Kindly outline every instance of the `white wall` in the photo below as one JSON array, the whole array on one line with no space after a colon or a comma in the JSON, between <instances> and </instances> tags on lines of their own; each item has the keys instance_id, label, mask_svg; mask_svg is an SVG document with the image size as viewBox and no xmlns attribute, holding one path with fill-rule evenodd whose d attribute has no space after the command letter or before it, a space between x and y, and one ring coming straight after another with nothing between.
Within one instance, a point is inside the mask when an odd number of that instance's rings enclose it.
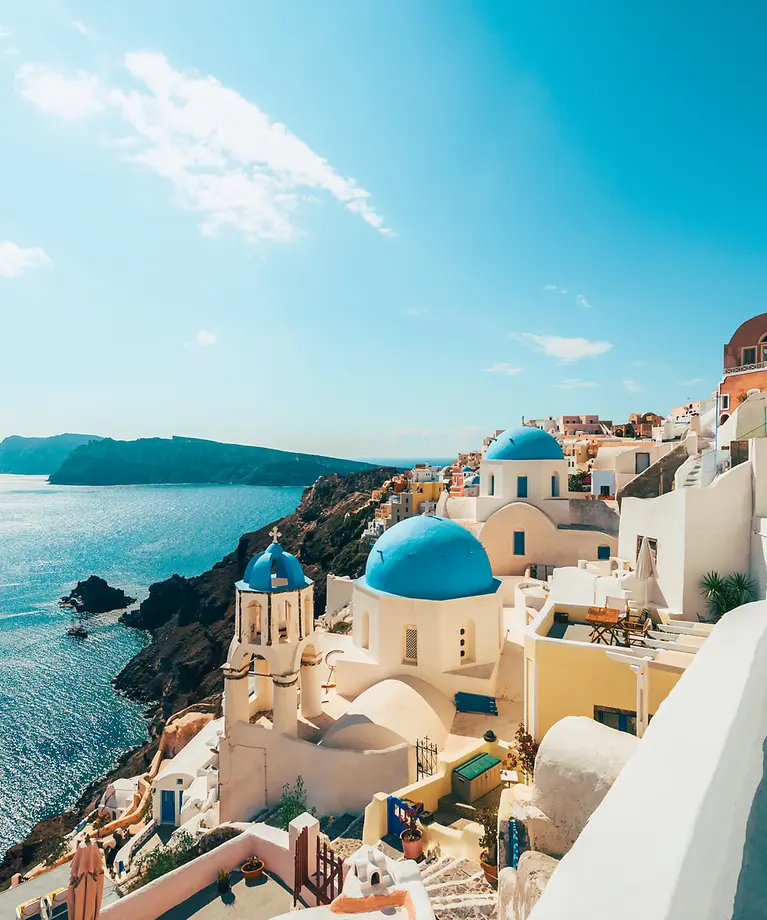
<instances>
[{"instance_id":1,"label":"white wall","mask_svg":"<svg viewBox=\"0 0 767 920\"><path fill-rule=\"evenodd\" d=\"M561 920L567 916L599 920L728 920L732 917L750 811L763 771L763 750L767 729L767 602L758 602L728 613L713 631L682 678L655 715L638 747L567 856L562 860L532 914L532 920ZM625 867L639 867L629 877Z\"/></svg>"},{"instance_id":2,"label":"white wall","mask_svg":"<svg viewBox=\"0 0 767 920\"><path fill-rule=\"evenodd\" d=\"M320 814L335 814L362 811L374 794L383 788L394 788L412 781L415 770L415 751L410 745L404 744L382 751L355 751L327 748L281 734L269 728L244 722L237 722L229 727L227 737L221 740L219 759L221 821L251 820L265 805L278 804L284 783L295 783L299 775L304 778L309 804L315 806Z\"/></svg>"}]
</instances>

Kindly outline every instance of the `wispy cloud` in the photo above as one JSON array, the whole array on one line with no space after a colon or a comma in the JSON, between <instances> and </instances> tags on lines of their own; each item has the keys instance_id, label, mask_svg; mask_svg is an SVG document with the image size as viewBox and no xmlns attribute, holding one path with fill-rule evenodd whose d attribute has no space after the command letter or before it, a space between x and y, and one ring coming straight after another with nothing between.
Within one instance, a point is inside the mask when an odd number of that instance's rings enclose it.
<instances>
[{"instance_id":1,"label":"wispy cloud","mask_svg":"<svg viewBox=\"0 0 767 920\"><path fill-rule=\"evenodd\" d=\"M427 308L422 308L414 307L408 309L404 311L406 316L413 318L420 318L426 316L429 312Z\"/></svg>"},{"instance_id":2,"label":"wispy cloud","mask_svg":"<svg viewBox=\"0 0 767 920\"><path fill-rule=\"evenodd\" d=\"M558 287L556 285L550 284L546 284L543 289L543 290L547 291L554 292L558 291Z\"/></svg>"},{"instance_id":3,"label":"wispy cloud","mask_svg":"<svg viewBox=\"0 0 767 920\"><path fill-rule=\"evenodd\" d=\"M81 70L71 76L64 76L44 65L29 63L19 68L16 74L16 84L22 96L36 105L41 111L69 120L77 120L94 115L106 107L108 96L96 77Z\"/></svg>"},{"instance_id":4,"label":"wispy cloud","mask_svg":"<svg viewBox=\"0 0 767 920\"><path fill-rule=\"evenodd\" d=\"M511 338L522 342L535 348L548 356L558 358L563 361L574 361L589 357L595 357L609 352L613 347L612 343L605 341L594 341L579 337L566 337L525 333L511 333Z\"/></svg>"},{"instance_id":5,"label":"wispy cloud","mask_svg":"<svg viewBox=\"0 0 767 920\"><path fill-rule=\"evenodd\" d=\"M0 242L0 278L7 279L17 278L30 271L51 265L52 261L45 251L39 247L29 248L23 248L8 240Z\"/></svg>"},{"instance_id":6,"label":"wispy cloud","mask_svg":"<svg viewBox=\"0 0 767 920\"><path fill-rule=\"evenodd\" d=\"M556 388L570 390L575 389L594 388L598 388L599 384L593 381L589 381L576 378L569 378L558 383L551 385Z\"/></svg>"},{"instance_id":7,"label":"wispy cloud","mask_svg":"<svg viewBox=\"0 0 767 920\"><path fill-rule=\"evenodd\" d=\"M217 342L217 338L215 334L207 330L200 330L195 337L195 344L201 347L213 347Z\"/></svg>"},{"instance_id":8,"label":"wispy cloud","mask_svg":"<svg viewBox=\"0 0 767 920\"><path fill-rule=\"evenodd\" d=\"M701 384L705 382L704 378L694 378L686 380L680 381L680 385L685 386L691 386Z\"/></svg>"},{"instance_id":9,"label":"wispy cloud","mask_svg":"<svg viewBox=\"0 0 767 920\"><path fill-rule=\"evenodd\" d=\"M591 305L583 294L576 294L576 302L580 307L587 308L591 308Z\"/></svg>"},{"instance_id":10,"label":"wispy cloud","mask_svg":"<svg viewBox=\"0 0 767 920\"><path fill-rule=\"evenodd\" d=\"M520 367L515 367L504 362L500 362L484 369L485 372L505 375L510 376L516 376L522 373L524 369Z\"/></svg>"},{"instance_id":11,"label":"wispy cloud","mask_svg":"<svg viewBox=\"0 0 767 920\"><path fill-rule=\"evenodd\" d=\"M635 360L631 362L631 365L635 367L641 367L645 366L645 362L640 360Z\"/></svg>"},{"instance_id":12,"label":"wispy cloud","mask_svg":"<svg viewBox=\"0 0 767 920\"><path fill-rule=\"evenodd\" d=\"M628 391L632 393L636 393L643 392L643 387L637 382L628 378L627 380L623 380L623 385Z\"/></svg>"},{"instance_id":13,"label":"wispy cloud","mask_svg":"<svg viewBox=\"0 0 767 920\"><path fill-rule=\"evenodd\" d=\"M299 234L293 222L298 208L323 191L382 234L393 235L370 200L372 195L352 178L345 177L281 123L273 120L257 105L212 77L176 70L160 52L138 52L125 55L124 64L135 85L129 90L102 84L94 75L82 72L67 76L41 64L26 64L16 73L19 92L43 111L69 119L90 117L105 109L119 113L138 142L136 150L122 153L127 161L158 174L170 183L181 206L202 215L201 232L210 236L224 226L236 229L252 242L262 238L286 242Z\"/></svg>"},{"instance_id":14,"label":"wispy cloud","mask_svg":"<svg viewBox=\"0 0 767 920\"><path fill-rule=\"evenodd\" d=\"M88 30L84 24L80 21L74 20L72 24L80 33L84 35L89 35Z\"/></svg>"}]
</instances>

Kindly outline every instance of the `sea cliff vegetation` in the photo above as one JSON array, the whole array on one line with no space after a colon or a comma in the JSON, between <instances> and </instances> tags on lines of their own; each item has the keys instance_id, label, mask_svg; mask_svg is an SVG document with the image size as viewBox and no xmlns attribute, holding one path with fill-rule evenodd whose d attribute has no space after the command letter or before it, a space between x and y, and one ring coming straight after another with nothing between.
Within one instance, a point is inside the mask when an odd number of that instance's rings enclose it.
<instances>
[{"instance_id":1,"label":"sea cliff vegetation","mask_svg":"<svg viewBox=\"0 0 767 920\"><path fill-rule=\"evenodd\" d=\"M335 473L342 474L372 468L372 464L328 457L182 437L174 437L169 439L155 438L121 441L108 438L82 445L64 459L60 468L49 476L50 483L69 485L106 485L178 483L206 483L277 486L301 486L315 481L318 477Z\"/></svg>"}]
</instances>

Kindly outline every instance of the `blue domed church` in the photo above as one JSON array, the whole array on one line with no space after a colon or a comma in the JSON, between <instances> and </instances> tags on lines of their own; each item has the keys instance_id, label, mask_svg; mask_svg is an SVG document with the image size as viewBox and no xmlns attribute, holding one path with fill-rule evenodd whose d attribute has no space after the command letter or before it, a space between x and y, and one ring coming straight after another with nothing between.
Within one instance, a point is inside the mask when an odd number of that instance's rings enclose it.
<instances>
[{"instance_id":1,"label":"blue domed church","mask_svg":"<svg viewBox=\"0 0 767 920\"><path fill-rule=\"evenodd\" d=\"M438 513L469 528L476 533L487 553L493 573L497 576L508 578L531 574L547 579L554 567L577 565L580 559L608 559L617 552L617 514L603 503L591 501L588 493L571 493L568 488L568 465L559 442L549 433L536 427L526 425L507 429L496 436L488 446L480 466L478 495L471 497L443 497Z\"/></svg>"},{"instance_id":2,"label":"blue domed church","mask_svg":"<svg viewBox=\"0 0 767 920\"><path fill-rule=\"evenodd\" d=\"M479 540L461 524L440 517L420 515L395 524L376 541L369 554L364 575L354 585L353 651L340 658L335 672L339 694L354 696L386 678L400 676L419 678L451 698L458 690L493 695L503 639L501 581L494 576L487 554Z\"/></svg>"}]
</instances>

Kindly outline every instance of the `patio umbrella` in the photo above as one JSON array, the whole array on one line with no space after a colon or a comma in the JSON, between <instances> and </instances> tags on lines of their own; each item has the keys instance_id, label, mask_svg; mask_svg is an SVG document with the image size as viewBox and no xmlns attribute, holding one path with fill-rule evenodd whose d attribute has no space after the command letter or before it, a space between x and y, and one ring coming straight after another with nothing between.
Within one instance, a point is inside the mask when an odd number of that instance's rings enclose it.
<instances>
[{"instance_id":1,"label":"patio umbrella","mask_svg":"<svg viewBox=\"0 0 767 920\"><path fill-rule=\"evenodd\" d=\"M644 604L647 605L648 601L650 580L655 577L655 570L653 558L648 539L647 537L643 537L640 547L635 572L635 577L644 584Z\"/></svg>"},{"instance_id":2,"label":"patio umbrella","mask_svg":"<svg viewBox=\"0 0 767 920\"><path fill-rule=\"evenodd\" d=\"M80 844L74 855L71 865L68 898L68 920L97 920L100 911L104 882L104 870L102 854L98 846L89 839Z\"/></svg>"}]
</instances>

